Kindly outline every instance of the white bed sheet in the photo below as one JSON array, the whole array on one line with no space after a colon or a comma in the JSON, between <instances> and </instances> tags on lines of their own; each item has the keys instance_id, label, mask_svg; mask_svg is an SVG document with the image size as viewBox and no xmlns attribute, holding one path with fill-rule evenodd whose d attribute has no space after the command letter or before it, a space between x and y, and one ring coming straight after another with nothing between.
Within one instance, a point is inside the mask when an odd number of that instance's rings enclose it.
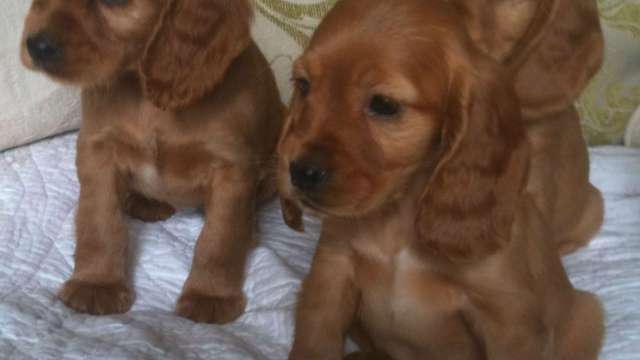
<instances>
[{"instance_id":1,"label":"white bed sheet","mask_svg":"<svg viewBox=\"0 0 640 360\"><path fill-rule=\"evenodd\" d=\"M132 250L131 269L136 300L130 313L115 316L95 317L76 314L63 306L54 294L72 270L73 238L73 220L78 190L74 163L76 134L70 134L0 154L0 359L285 359L292 339L295 295L310 262L319 227L317 222L306 219L308 234L302 235L292 232L283 224L277 204L271 204L260 212L260 244L250 256L244 290L248 298L247 312L236 323L226 326L199 325L173 315L174 304L190 267L194 242L202 225L201 215L196 212L183 212L163 223L147 224L131 220L130 225ZM607 338L601 359L610 360L640 359L640 151L616 147L591 150L593 181L606 195L606 223L600 235L589 247L564 259L576 286L596 292L604 302L607 313Z\"/></svg>"}]
</instances>

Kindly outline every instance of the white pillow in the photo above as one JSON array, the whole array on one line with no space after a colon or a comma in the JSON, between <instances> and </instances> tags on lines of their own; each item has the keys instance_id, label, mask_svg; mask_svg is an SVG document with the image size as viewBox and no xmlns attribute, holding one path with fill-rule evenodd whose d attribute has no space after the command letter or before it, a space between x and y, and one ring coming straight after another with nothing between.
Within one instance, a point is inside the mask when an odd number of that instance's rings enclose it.
<instances>
[{"instance_id":1,"label":"white pillow","mask_svg":"<svg viewBox=\"0 0 640 360\"><path fill-rule=\"evenodd\" d=\"M78 127L80 118L80 105L79 94L77 90L59 85L52 82L43 76L29 71L23 67L19 59L20 42L24 19L31 2L27 0L3 0L3 13L0 19L0 151L12 147L35 141L39 139L70 130Z\"/></svg>"}]
</instances>

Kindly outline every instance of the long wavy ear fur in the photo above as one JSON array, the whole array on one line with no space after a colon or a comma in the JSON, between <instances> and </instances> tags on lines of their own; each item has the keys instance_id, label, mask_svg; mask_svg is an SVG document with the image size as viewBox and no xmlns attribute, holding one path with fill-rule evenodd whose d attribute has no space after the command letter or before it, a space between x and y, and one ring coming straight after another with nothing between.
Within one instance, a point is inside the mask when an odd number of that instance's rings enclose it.
<instances>
[{"instance_id":1,"label":"long wavy ear fur","mask_svg":"<svg viewBox=\"0 0 640 360\"><path fill-rule=\"evenodd\" d=\"M603 60L603 38L599 20L596 0L490 0L486 1L468 0L453 0L454 4L465 17L468 30L477 46L492 57L506 65L514 76L515 86L524 114L530 117L535 117L564 109L574 103L589 81L600 68Z\"/></svg>"},{"instance_id":2,"label":"long wavy ear fur","mask_svg":"<svg viewBox=\"0 0 640 360\"><path fill-rule=\"evenodd\" d=\"M423 254L444 258L450 261L465 262L477 260L495 252L508 242L517 198L524 186L527 166L527 150L524 130L517 101L509 79L500 75L497 64L487 59L487 66L483 66L481 61L473 66L480 66L475 75L459 74L454 79L441 131L441 147L437 164L423 194L416 224L420 239L415 245L416 249Z\"/></svg>"},{"instance_id":3,"label":"long wavy ear fur","mask_svg":"<svg viewBox=\"0 0 640 360\"><path fill-rule=\"evenodd\" d=\"M548 25L544 26L537 39L537 44L523 57L509 66L518 66L513 70L516 75L515 86L524 114L529 117L536 117L565 109L573 104L602 65L604 53L604 42L598 15L596 0L556 0L549 17Z\"/></svg>"},{"instance_id":4,"label":"long wavy ear fur","mask_svg":"<svg viewBox=\"0 0 640 360\"><path fill-rule=\"evenodd\" d=\"M464 17L470 35L478 47L493 58L504 63L512 62L514 58L526 56L531 47L537 44L543 28L548 24L553 5L558 0L488 0L484 1L470 0L453 0L453 4Z\"/></svg>"},{"instance_id":5,"label":"long wavy ear fur","mask_svg":"<svg viewBox=\"0 0 640 360\"><path fill-rule=\"evenodd\" d=\"M250 44L250 23L252 16L252 8L249 0L167 0L159 21L140 62L139 67L145 96L160 108L167 110L176 110L191 105L217 86L223 79L227 70L232 63Z\"/></svg>"}]
</instances>

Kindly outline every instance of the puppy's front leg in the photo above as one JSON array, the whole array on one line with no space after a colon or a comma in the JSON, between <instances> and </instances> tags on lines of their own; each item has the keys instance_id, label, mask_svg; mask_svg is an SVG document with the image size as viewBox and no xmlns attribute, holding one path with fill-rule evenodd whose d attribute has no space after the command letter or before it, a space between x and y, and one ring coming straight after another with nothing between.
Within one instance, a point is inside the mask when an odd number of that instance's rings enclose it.
<instances>
[{"instance_id":1,"label":"puppy's front leg","mask_svg":"<svg viewBox=\"0 0 640 360\"><path fill-rule=\"evenodd\" d=\"M185 284L176 309L178 314L198 322L215 323L227 323L233 321L243 313L246 301L242 291L245 264L248 252L254 242L256 203L256 178L252 171L246 171L233 167L228 167L217 170L205 200L205 224L196 245L191 272Z\"/></svg>"},{"instance_id":2,"label":"puppy's front leg","mask_svg":"<svg viewBox=\"0 0 640 360\"><path fill-rule=\"evenodd\" d=\"M470 321L481 340L485 344L486 358L494 360L511 360L515 358L522 360L549 360L553 358L553 342L551 338L554 334L543 324L543 316L535 306L523 306L517 303L520 299L514 299L510 304L493 305L485 304L481 310L475 309L472 313Z\"/></svg>"},{"instance_id":3,"label":"puppy's front leg","mask_svg":"<svg viewBox=\"0 0 640 360\"><path fill-rule=\"evenodd\" d=\"M352 252L347 243L333 239L329 234L323 231L314 259L311 270L304 282L302 290L299 296L296 314L296 325L294 342L289 360L343 360L344 342L346 333L354 317L357 304L357 291L353 281L355 272Z\"/></svg>"},{"instance_id":4,"label":"puppy's front leg","mask_svg":"<svg viewBox=\"0 0 640 360\"><path fill-rule=\"evenodd\" d=\"M80 312L100 315L126 312L131 307L132 301L131 291L128 285L126 271L128 236L121 209L121 196L125 184L119 176L114 162L112 149L102 141L90 142L85 140L81 132L78 144L77 166L80 185L80 196L76 219L76 237L75 264L72 276L62 287L59 296L67 306Z\"/></svg>"}]
</instances>

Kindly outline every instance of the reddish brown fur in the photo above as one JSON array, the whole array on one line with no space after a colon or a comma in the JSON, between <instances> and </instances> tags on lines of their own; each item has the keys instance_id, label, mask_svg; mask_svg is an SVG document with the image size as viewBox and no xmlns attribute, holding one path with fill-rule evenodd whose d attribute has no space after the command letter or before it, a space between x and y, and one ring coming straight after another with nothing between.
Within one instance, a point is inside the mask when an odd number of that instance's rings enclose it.
<instances>
[{"instance_id":1,"label":"reddish brown fur","mask_svg":"<svg viewBox=\"0 0 640 360\"><path fill-rule=\"evenodd\" d=\"M573 104L600 66L603 58L603 40L595 0L578 1L566 0L455 0L451 3L462 16L473 40L478 47L496 59L504 63L515 79L516 93L519 99L532 151L528 189L556 235L558 249L561 254L569 253L587 244L601 227L603 219L603 201L600 193L589 181L588 153L581 129L578 114ZM295 219L295 211L289 210L287 219Z\"/></svg>"},{"instance_id":2,"label":"reddish brown fur","mask_svg":"<svg viewBox=\"0 0 640 360\"><path fill-rule=\"evenodd\" d=\"M588 154L581 130L578 114L573 104L601 65L603 58L603 39L595 0L576 1L572 0L454 0L455 4L465 16L466 24L476 44L493 57L505 63L515 79L515 85L532 149L532 157L528 190L532 193L537 204L549 221L557 239L559 251L564 254L586 245L599 229L603 219L603 203L600 192L589 183Z\"/></svg>"},{"instance_id":3,"label":"reddish brown fur","mask_svg":"<svg viewBox=\"0 0 640 360\"><path fill-rule=\"evenodd\" d=\"M78 141L77 166L81 189L77 217L77 239L74 273L60 291L60 298L74 310L96 314L120 313L128 310L133 302L126 269L128 240L124 213L150 222L166 219L179 207L203 207L206 221L196 246L192 268L177 305L178 314L197 321L222 323L231 321L241 314L245 305L242 287L245 259L253 243L256 206L275 192L273 154L281 127L282 107L269 65L250 38L251 2L243 0L132 0L124 6L109 6L98 1L62 0L35 0L25 26L25 39L41 32L53 37L63 50L61 60L39 67L31 61L25 45L22 51L23 61L28 67L43 71L54 79L83 87L83 120Z\"/></svg>"},{"instance_id":4,"label":"reddish brown fur","mask_svg":"<svg viewBox=\"0 0 640 360\"><path fill-rule=\"evenodd\" d=\"M279 146L279 182L285 205L286 219L293 225L300 225L295 209L296 204L323 217L323 230L311 270L300 294L291 359L342 359L345 335L351 334L364 350L348 359L567 359L597 359L603 328L602 309L594 295L574 290L566 275L555 247L555 236L528 189L531 149L510 74L475 46L456 7L447 2L417 0L379 1L341 0L321 24L304 55L296 64L293 77L310 81L308 95L299 84ZM331 173L322 187L307 191L293 186L289 173L290 162L311 158ZM369 98L381 94L401 104L402 110L392 118L381 118L368 111Z\"/></svg>"}]
</instances>

